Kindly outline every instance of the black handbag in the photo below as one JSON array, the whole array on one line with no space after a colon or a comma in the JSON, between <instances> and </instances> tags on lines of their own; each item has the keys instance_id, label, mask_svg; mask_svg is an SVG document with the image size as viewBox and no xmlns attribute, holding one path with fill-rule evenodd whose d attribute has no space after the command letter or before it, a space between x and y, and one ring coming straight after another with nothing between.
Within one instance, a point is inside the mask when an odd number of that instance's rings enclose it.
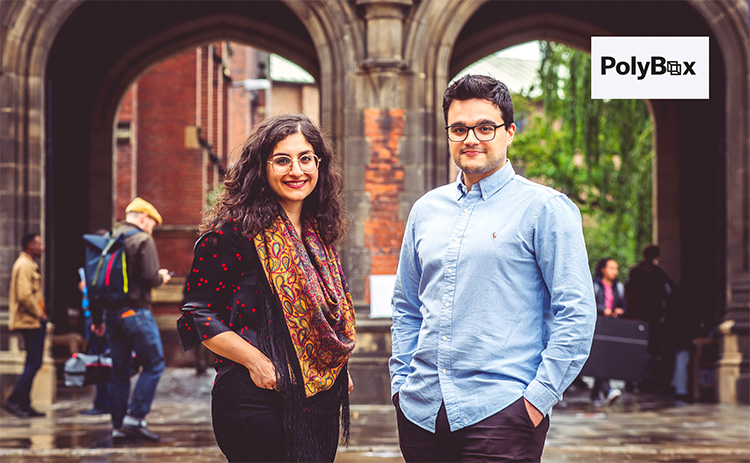
<instances>
[{"instance_id":1,"label":"black handbag","mask_svg":"<svg viewBox=\"0 0 750 463\"><path fill-rule=\"evenodd\" d=\"M112 378L112 361L109 350L103 353L97 354L79 353L75 353L64 363L64 377L65 385L69 387L80 387L92 384L97 384L110 382Z\"/></svg>"}]
</instances>

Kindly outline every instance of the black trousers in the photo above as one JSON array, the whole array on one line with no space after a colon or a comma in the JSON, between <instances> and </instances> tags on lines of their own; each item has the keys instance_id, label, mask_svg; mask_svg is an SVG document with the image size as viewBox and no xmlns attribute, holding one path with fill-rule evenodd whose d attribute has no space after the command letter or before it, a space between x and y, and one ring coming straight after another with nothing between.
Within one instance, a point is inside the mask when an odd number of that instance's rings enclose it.
<instances>
[{"instance_id":1,"label":"black trousers","mask_svg":"<svg viewBox=\"0 0 750 463\"><path fill-rule=\"evenodd\" d=\"M254 384L245 368L234 368L219 377L213 389L211 405L213 427L218 446L230 462L275 462L284 461L285 454L281 394L275 391L259 388Z\"/></svg>"},{"instance_id":2,"label":"black trousers","mask_svg":"<svg viewBox=\"0 0 750 463\"><path fill-rule=\"evenodd\" d=\"M549 425L548 415L535 429L527 412L522 398L499 412L475 424L453 432L450 431L444 404L441 404L436 420L436 432L432 433L414 424L405 417L400 408L397 397L396 402L399 443L403 456L407 462L475 462L482 461L505 462L540 462Z\"/></svg>"}]
</instances>

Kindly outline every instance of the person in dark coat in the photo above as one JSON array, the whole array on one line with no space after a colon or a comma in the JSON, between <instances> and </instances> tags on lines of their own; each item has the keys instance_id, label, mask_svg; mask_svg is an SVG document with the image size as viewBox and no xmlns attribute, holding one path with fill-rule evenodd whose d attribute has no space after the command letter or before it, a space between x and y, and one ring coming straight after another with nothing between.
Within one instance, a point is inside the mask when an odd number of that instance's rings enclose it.
<instances>
[{"instance_id":1,"label":"person in dark coat","mask_svg":"<svg viewBox=\"0 0 750 463\"><path fill-rule=\"evenodd\" d=\"M642 254L642 261L631 268L626 286L626 293L628 308L627 318L649 322L649 331L647 352L648 356L644 380L639 386L641 391L648 391L654 389L667 389L671 374L666 373L671 369L665 364L666 358L666 337L665 324L668 308L675 289L675 284L663 269L656 264L661 251L657 245L646 245Z\"/></svg>"}]
</instances>

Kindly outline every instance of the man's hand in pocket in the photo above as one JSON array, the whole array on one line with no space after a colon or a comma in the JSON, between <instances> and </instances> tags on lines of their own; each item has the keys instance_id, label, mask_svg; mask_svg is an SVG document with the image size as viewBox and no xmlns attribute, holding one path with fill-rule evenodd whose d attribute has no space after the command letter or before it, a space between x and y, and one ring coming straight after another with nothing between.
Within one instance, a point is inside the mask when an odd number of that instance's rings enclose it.
<instances>
[{"instance_id":1,"label":"man's hand in pocket","mask_svg":"<svg viewBox=\"0 0 750 463\"><path fill-rule=\"evenodd\" d=\"M524 403L528 414L531 420L534 427L536 427L540 424L544 417L544 415L535 407L527 400L524 397Z\"/></svg>"}]
</instances>

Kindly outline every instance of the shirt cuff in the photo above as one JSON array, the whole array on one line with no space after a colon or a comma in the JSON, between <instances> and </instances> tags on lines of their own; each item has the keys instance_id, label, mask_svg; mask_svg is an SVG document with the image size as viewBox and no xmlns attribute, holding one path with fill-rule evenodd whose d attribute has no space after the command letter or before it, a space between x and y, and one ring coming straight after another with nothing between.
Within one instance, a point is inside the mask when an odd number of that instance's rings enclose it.
<instances>
[{"instance_id":1,"label":"shirt cuff","mask_svg":"<svg viewBox=\"0 0 750 463\"><path fill-rule=\"evenodd\" d=\"M546 388L538 380L533 380L524 392L523 397L525 398L545 416L549 415L553 407L559 400L557 396Z\"/></svg>"}]
</instances>

